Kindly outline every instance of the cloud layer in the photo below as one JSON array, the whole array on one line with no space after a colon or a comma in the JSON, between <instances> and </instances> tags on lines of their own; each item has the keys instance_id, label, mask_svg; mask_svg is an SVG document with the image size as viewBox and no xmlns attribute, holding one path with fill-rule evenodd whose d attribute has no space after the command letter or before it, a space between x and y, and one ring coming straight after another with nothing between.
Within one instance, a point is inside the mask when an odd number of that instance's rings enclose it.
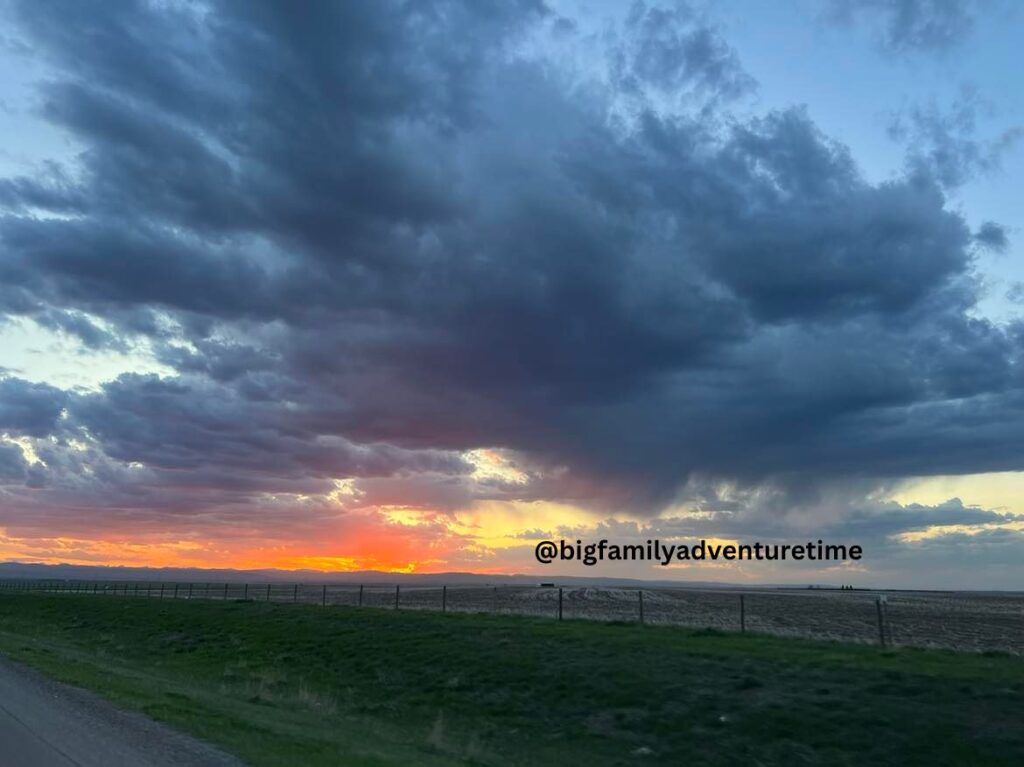
<instances>
[{"instance_id":1,"label":"cloud layer","mask_svg":"<svg viewBox=\"0 0 1024 767\"><path fill-rule=\"evenodd\" d=\"M0 383L2 525L65 524L84 511L155 528L182 519L268 529L267 519L336 518L355 508L412 507L443 513L483 501L564 502L595 510L654 515L686 498L695 483L778 488L790 501L855 478L873 486L907 476L1024 469L1024 402L1020 325L996 326L973 312L981 287L972 265L977 248L1006 242L997 224L975 232L944 196L949 168L922 160L888 183L869 184L846 148L825 136L801 108L741 119L728 108L756 86L717 29L688 10L636 6L609 47L605 76L562 68L543 52L577 39L572 24L538 2L438 2L310 3L300 13L276 3L18 4L14 16L18 42L49 69L38 87L39 113L77 148L74 161L0 181L0 311L79 338L87 347L129 349L144 340L175 376L125 375L93 391L59 389L9 376ZM515 477L481 474L465 453L495 447L514 467ZM913 117L918 130L942 127L924 113Z\"/></svg>"}]
</instances>

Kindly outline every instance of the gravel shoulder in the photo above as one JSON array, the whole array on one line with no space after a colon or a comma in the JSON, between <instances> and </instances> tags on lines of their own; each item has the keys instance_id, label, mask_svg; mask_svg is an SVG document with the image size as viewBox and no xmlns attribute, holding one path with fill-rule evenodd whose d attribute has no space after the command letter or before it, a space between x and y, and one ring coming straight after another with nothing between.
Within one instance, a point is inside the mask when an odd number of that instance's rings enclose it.
<instances>
[{"instance_id":1,"label":"gravel shoulder","mask_svg":"<svg viewBox=\"0 0 1024 767\"><path fill-rule=\"evenodd\" d=\"M141 714L124 711L90 692L62 684L0 655L0 750L5 763L26 767L242 767L242 762L204 743L151 720Z\"/></svg>"}]
</instances>

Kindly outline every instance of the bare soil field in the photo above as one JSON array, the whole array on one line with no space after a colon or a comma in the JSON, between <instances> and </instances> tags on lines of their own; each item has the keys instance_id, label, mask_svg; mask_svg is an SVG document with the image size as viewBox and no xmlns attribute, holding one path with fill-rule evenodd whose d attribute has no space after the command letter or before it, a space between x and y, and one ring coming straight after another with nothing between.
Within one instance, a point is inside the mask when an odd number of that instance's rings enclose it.
<instances>
[{"instance_id":1,"label":"bare soil field","mask_svg":"<svg viewBox=\"0 0 1024 767\"><path fill-rule=\"evenodd\" d=\"M883 621L886 643L895 645L940 648L968 651L1000 651L1024 654L1024 594L995 594L960 592L890 592L801 589L784 590L678 589L643 589L643 622L733 631L741 630L741 594L746 631L774 635L873 643L880 642L877 597L884 596ZM559 588L506 586L494 587L465 586L448 588L445 596L438 587L400 587L399 609L441 609L443 599L447 611L488 612L558 618ZM640 590L596 587L562 588L562 618L635 622L641 619ZM363 606L395 607L395 587L364 587ZM328 587L328 603L358 604L358 588Z\"/></svg>"},{"instance_id":2,"label":"bare soil field","mask_svg":"<svg viewBox=\"0 0 1024 767\"><path fill-rule=\"evenodd\" d=\"M979 652L994 651L1024 654L1024 593L878 591L814 589L704 589L511 586L388 586L209 583L102 583L64 582L29 586L34 589L114 596L183 599L245 600L373 607L391 609L489 613L583 620L639 622L757 633L771 635L880 644L878 597L883 597L882 628L886 644Z\"/></svg>"}]
</instances>

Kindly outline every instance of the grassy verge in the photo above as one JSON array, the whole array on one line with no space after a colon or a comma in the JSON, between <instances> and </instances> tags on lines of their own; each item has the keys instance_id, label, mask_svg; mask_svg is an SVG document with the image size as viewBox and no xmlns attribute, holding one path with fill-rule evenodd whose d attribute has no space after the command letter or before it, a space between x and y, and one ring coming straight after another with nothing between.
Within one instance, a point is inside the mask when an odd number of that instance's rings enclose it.
<instances>
[{"instance_id":1,"label":"grassy verge","mask_svg":"<svg viewBox=\"0 0 1024 767\"><path fill-rule=\"evenodd\" d=\"M626 625L544 621L487 615L457 615L234 602L186 602L65 595L0 594L0 652L225 747L254 765L627 765L631 764L1024 765L1024 663L1017 657L916 650L883 651L872 647Z\"/></svg>"}]
</instances>

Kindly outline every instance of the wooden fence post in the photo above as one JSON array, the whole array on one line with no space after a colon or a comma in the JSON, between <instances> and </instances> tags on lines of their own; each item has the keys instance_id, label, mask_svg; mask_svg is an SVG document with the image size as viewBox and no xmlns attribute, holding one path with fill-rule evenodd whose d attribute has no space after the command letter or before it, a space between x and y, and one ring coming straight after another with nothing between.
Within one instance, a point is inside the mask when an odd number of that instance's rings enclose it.
<instances>
[{"instance_id":1,"label":"wooden fence post","mask_svg":"<svg viewBox=\"0 0 1024 767\"><path fill-rule=\"evenodd\" d=\"M174 585L173 599L178 599L179 584L176 582Z\"/></svg>"},{"instance_id":2,"label":"wooden fence post","mask_svg":"<svg viewBox=\"0 0 1024 767\"><path fill-rule=\"evenodd\" d=\"M294 584L293 587L293 603L297 602L298 584Z\"/></svg>"},{"instance_id":3,"label":"wooden fence post","mask_svg":"<svg viewBox=\"0 0 1024 767\"><path fill-rule=\"evenodd\" d=\"M358 602L358 606L363 606L364 600L364 587L362 583L359 587Z\"/></svg>"},{"instance_id":4,"label":"wooden fence post","mask_svg":"<svg viewBox=\"0 0 1024 767\"><path fill-rule=\"evenodd\" d=\"M243 593L243 601L247 601L248 585L247 583L244 584Z\"/></svg>"},{"instance_id":5,"label":"wooden fence post","mask_svg":"<svg viewBox=\"0 0 1024 767\"><path fill-rule=\"evenodd\" d=\"M266 597L266 601L270 602L271 592L271 584L268 583L267 586Z\"/></svg>"},{"instance_id":6,"label":"wooden fence post","mask_svg":"<svg viewBox=\"0 0 1024 767\"><path fill-rule=\"evenodd\" d=\"M163 599L164 593L164 589L165 587L163 582L161 582L159 596L160 599Z\"/></svg>"},{"instance_id":7,"label":"wooden fence post","mask_svg":"<svg viewBox=\"0 0 1024 767\"><path fill-rule=\"evenodd\" d=\"M876 599L876 608L880 646L885 647L886 645L883 612L883 606L882 597L878 596Z\"/></svg>"},{"instance_id":8,"label":"wooden fence post","mask_svg":"<svg viewBox=\"0 0 1024 767\"><path fill-rule=\"evenodd\" d=\"M189 582L188 587L188 592L187 597L190 601L191 600L193 596L193 586L192 582Z\"/></svg>"},{"instance_id":9,"label":"wooden fence post","mask_svg":"<svg viewBox=\"0 0 1024 767\"><path fill-rule=\"evenodd\" d=\"M642 626L645 623L644 608L643 589L638 590L639 617L639 622Z\"/></svg>"},{"instance_id":10,"label":"wooden fence post","mask_svg":"<svg viewBox=\"0 0 1024 767\"><path fill-rule=\"evenodd\" d=\"M395 600L395 610L399 610L399 605L400 585L396 583Z\"/></svg>"},{"instance_id":11,"label":"wooden fence post","mask_svg":"<svg viewBox=\"0 0 1024 767\"><path fill-rule=\"evenodd\" d=\"M563 618L563 588L559 586L558 595L558 619L560 622Z\"/></svg>"},{"instance_id":12,"label":"wooden fence post","mask_svg":"<svg viewBox=\"0 0 1024 767\"><path fill-rule=\"evenodd\" d=\"M745 633L745 599L743 594L740 594L740 623L741 633Z\"/></svg>"},{"instance_id":13,"label":"wooden fence post","mask_svg":"<svg viewBox=\"0 0 1024 767\"><path fill-rule=\"evenodd\" d=\"M228 594L229 586L228 582L225 582L224 586L223 595L223 601L227 601L228 597Z\"/></svg>"},{"instance_id":14,"label":"wooden fence post","mask_svg":"<svg viewBox=\"0 0 1024 767\"><path fill-rule=\"evenodd\" d=\"M446 612L447 594L447 586L443 584L442 591L442 612Z\"/></svg>"}]
</instances>

